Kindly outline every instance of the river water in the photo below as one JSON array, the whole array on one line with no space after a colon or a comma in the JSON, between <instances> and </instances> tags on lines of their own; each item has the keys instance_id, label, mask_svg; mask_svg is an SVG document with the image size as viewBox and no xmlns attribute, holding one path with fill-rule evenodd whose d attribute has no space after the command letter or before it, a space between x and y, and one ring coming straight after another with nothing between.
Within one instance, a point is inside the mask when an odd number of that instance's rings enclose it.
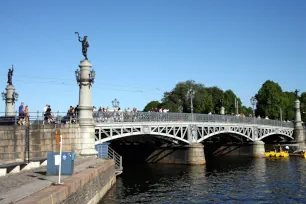
<instances>
[{"instance_id":1,"label":"river water","mask_svg":"<svg viewBox=\"0 0 306 204\"><path fill-rule=\"evenodd\" d=\"M125 166L123 174L117 177L117 183L103 199L100 203L110 204L115 203L306 203L306 159L300 158L272 159L256 159L241 157L234 157L226 156L213 158L204 165L195 166L181 165L157 164L146 164Z\"/></svg>"}]
</instances>

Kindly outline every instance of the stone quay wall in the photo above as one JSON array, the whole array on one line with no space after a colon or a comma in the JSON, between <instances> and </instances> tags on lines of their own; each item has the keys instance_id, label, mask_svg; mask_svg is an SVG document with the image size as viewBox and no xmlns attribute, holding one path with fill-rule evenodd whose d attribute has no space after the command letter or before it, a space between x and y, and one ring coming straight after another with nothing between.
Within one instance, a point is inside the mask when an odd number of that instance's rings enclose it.
<instances>
[{"instance_id":1,"label":"stone quay wall","mask_svg":"<svg viewBox=\"0 0 306 204\"><path fill-rule=\"evenodd\" d=\"M43 204L49 203L72 204L95 204L99 202L107 192L116 182L115 169L115 165L113 160L106 160L102 164L98 164L76 174L63 180L64 184L60 185L52 185L28 197L17 202L17 204L28 204L32 203Z\"/></svg>"},{"instance_id":2,"label":"stone quay wall","mask_svg":"<svg viewBox=\"0 0 306 204\"><path fill-rule=\"evenodd\" d=\"M53 125L33 125L29 126L29 143L30 151L29 153L30 159L33 158L46 157L48 152L52 152L59 151L59 146L56 140L56 136L59 132L62 136L63 147L63 151L69 152L73 152L77 153L81 150L80 137L80 129L78 124L68 124L66 125L61 125L57 126ZM4 161L25 160L28 155L26 145L27 147L27 130L25 126L0 126L0 163Z\"/></svg>"}]
</instances>

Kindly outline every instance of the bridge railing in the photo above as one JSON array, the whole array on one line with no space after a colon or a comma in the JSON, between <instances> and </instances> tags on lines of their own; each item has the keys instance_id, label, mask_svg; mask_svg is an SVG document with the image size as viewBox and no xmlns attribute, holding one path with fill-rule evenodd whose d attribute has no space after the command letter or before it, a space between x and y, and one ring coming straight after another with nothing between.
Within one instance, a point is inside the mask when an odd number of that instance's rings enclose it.
<instances>
[{"instance_id":1,"label":"bridge railing","mask_svg":"<svg viewBox=\"0 0 306 204\"><path fill-rule=\"evenodd\" d=\"M49 115L46 115L42 112L37 111L39 112L31 112L27 114L29 115L23 116L19 116L19 113L15 112L9 114L13 116L3 116L6 114L0 112L0 121L0 125L27 125L27 124L31 125L35 125L60 124L77 123L77 115L75 114L70 116L65 112L53 112Z\"/></svg>"},{"instance_id":2,"label":"bridge railing","mask_svg":"<svg viewBox=\"0 0 306 204\"><path fill-rule=\"evenodd\" d=\"M293 122L288 122L275 120L263 119L251 117L232 116L226 115L205 114L201 114L195 113L197 114L185 113L174 113L170 112L166 113L152 112L94 112L93 116L96 122L100 123L107 122L211 122L234 123L238 123L251 124L264 125L286 127L293 127Z\"/></svg>"}]
</instances>

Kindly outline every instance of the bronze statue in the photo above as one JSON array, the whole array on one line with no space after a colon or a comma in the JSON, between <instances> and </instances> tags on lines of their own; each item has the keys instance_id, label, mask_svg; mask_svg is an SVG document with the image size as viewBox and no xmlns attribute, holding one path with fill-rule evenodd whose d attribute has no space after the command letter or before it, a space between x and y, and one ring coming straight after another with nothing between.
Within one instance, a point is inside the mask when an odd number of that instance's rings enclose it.
<instances>
[{"instance_id":1,"label":"bronze statue","mask_svg":"<svg viewBox=\"0 0 306 204\"><path fill-rule=\"evenodd\" d=\"M296 99L298 99L299 96L298 95L299 90L296 89L295 92Z\"/></svg>"},{"instance_id":2,"label":"bronze statue","mask_svg":"<svg viewBox=\"0 0 306 204\"><path fill-rule=\"evenodd\" d=\"M81 38L78 32L75 32L76 35L77 33L79 40L80 43L81 41L82 45L82 51L83 55L85 58L85 60L88 60L87 55L87 49L89 46L89 44L87 40L87 36L84 36L82 40L81 39Z\"/></svg>"},{"instance_id":3,"label":"bronze statue","mask_svg":"<svg viewBox=\"0 0 306 204\"><path fill-rule=\"evenodd\" d=\"M12 78L14 69L12 64L12 68L10 70L9 68L8 75L8 79L7 83L10 85L12 85Z\"/></svg>"}]
</instances>

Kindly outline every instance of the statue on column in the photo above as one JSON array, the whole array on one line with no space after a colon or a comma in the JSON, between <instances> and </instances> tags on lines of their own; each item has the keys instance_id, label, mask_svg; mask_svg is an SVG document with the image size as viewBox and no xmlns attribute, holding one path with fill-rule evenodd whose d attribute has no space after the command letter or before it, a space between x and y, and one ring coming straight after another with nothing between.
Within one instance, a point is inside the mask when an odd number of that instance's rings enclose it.
<instances>
[{"instance_id":1,"label":"statue on column","mask_svg":"<svg viewBox=\"0 0 306 204\"><path fill-rule=\"evenodd\" d=\"M10 70L9 68L8 75L8 79L7 83L10 85L12 85L12 78L14 69L12 64L12 68Z\"/></svg>"},{"instance_id":2,"label":"statue on column","mask_svg":"<svg viewBox=\"0 0 306 204\"><path fill-rule=\"evenodd\" d=\"M299 96L298 95L299 90L296 89L295 92L295 96L297 100Z\"/></svg>"},{"instance_id":3,"label":"statue on column","mask_svg":"<svg viewBox=\"0 0 306 204\"><path fill-rule=\"evenodd\" d=\"M79 39L79 43L80 41L82 44L82 53L85 58L85 60L88 60L87 55L87 49L89 46L89 44L87 40L87 36L84 36L82 40L78 32L75 32L76 35L77 34Z\"/></svg>"}]
</instances>

